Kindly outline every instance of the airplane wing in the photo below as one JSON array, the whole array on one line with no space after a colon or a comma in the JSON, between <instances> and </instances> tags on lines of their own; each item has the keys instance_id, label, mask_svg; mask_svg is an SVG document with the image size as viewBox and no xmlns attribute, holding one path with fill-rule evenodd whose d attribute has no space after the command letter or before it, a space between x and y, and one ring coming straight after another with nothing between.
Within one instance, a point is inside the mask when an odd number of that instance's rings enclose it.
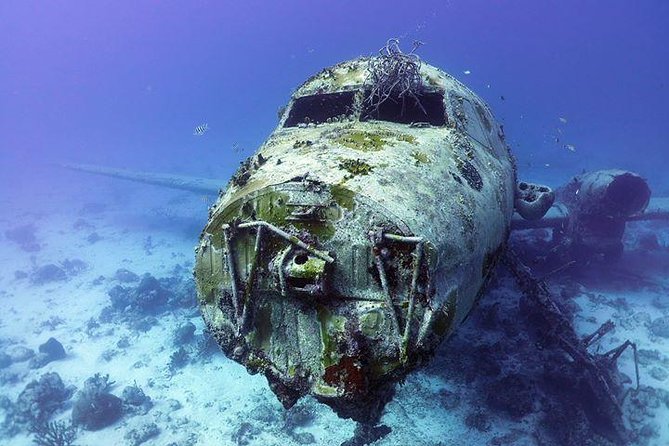
<instances>
[{"instance_id":1,"label":"airplane wing","mask_svg":"<svg viewBox=\"0 0 669 446\"><path fill-rule=\"evenodd\" d=\"M542 219L533 221L525 220L517 213L513 215L511 226L511 230L517 230L559 227L567 222L568 214L568 209L561 203L557 203L553 205ZM669 197L656 197L651 199L645 211L638 215L630 217L627 221L669 220Z\"/></svg>"},{"instance_id":2,"label":"airplane wing","mask_svg":"<svg viewBox=\"0 0 669 446\"><path fill-rule=\"evenodd\" d=\"M637 216L632 217L628 220L634 221L661 220L669 219L669 197L659 197L655 198L651 198L651 199L645 211L641 214Z\"/></svg>"},{"instance_id":3,"label":"airplane wing","mask_svg":"<svg viewBox=\"0 0 669 446\"><path fill-rule=\"evenodd\" d=\"M137 171L126 170L93 165L81 164L61 164L61 166L68 169L133 181L169 188L189 191L197 193L218 195L219 191L225 182L221 180L166 174Z\"/></svg>"}]
</instances>

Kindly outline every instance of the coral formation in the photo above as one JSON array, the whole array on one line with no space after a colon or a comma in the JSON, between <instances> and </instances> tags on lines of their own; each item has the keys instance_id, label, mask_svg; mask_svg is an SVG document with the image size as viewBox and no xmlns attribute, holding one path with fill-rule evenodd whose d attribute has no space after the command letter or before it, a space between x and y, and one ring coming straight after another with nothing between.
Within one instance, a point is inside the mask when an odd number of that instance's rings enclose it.
<instances>
[{"instance_id":1,"label":"coral formation","mask_svg":"<svg viewBox=\"0 0 669 446\"><path fill-rule=\"evenodd\" d=\"M157 316L168 311L173 311L180 308L194 308L195 301L192 281L184 279L182 274L171 277L157 279L149 274L144 274L136 286L117 285L109 290L110 304L102 310L97 320L102 323L119 322L124 323L134 330L147 331L158 323ZM132 273L123 270L119 276L129 281L132 277ZM90 333L95 332L95 327L91 327ZM98 322L94 320L89 323L94 325Z\"/></svg>"},{"instance_id":2,"label":"coral formation","mask_svg":"<svg viewBox=\"0 0 669 446\"><path fill-rule=\"evenodd\" d=\"M141 388L135 384L136 385L125 387L121 395L125 411L128 412L135 412L143 414L147 413L153 405L151 398L145 394Z\"/></svg>"},{"instance_id":3,"label":"coral formation","mask_svg":"<svg viewBox=\"0 0 669 446\"><path fill-rule=\"evenodd\" d=\"M73 444L77 434L76 428L70 423L63 421L55 421L53 422L47 422L31 426L30 431L34 434L33 442L39 446L69 446Z\"/></svg>"},{"instance_id":4,"label":"coral formation","mask_svg":"<svg viewBox=\"0 0 669 446\"><path fill-rule=\"evenodd\" d=\"M59 409L65 401L71 397L74 391L74 387L66 387L58 374L54 372L50 372L42 375L39 379L31 381L19 395L16 401L11 408L10 417L11 421L20 424L39 424L47 421L51 415Z\"/></svg>"},{"instance_id":5,"label":"coral formation","mask_svg":"<svg viewBox=\"0 0 669 446\"><path fill-rule=\"evenodd\" d=\"M123 415L123 403L121 399L108 392L113 383L109 381L109 375L102 376L97 374L85 381L84 389L79 392L72 408L72 420L73 424L87 430L99 430L116 422Z\"/></svg>"}]
</instances>

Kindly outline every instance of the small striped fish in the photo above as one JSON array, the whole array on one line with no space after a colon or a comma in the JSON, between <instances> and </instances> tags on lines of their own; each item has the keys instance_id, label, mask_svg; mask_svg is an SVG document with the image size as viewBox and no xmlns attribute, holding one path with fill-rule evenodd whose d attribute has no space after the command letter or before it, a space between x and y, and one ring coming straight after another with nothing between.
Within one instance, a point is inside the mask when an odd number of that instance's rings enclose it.
<instances>
[{"instance_id":1,"label":"small striped fish","mask_svg":"<svg viewBox=\"0 0 669 446\"><path fill-rule=\"evenodd\" d=\"M194 129L193 134L195 136L201 136L205 134L209 129L209 127L207 123L206 123L199 125Z\"/></svg>"}]
</instances>

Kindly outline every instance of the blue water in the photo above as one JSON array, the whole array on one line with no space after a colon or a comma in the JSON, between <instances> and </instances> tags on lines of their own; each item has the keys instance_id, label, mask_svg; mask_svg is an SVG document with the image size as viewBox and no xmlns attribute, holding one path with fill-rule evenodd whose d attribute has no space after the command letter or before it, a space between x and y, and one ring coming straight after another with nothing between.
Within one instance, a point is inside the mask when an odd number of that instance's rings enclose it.
<instances>
[{"instance_id":1,"label":"blue water","mask_svg":"<svg viewBox=\"0 0 669 446\"><path fill-rule=\"evenodd\" d=\"M620 166L639 171L661 185L664 175L655 167L667 159L665 124L668 120L669 36L669 5L662 1L632 2L528 1L476 1L370 2L139 2L63 2L53 3L8 1L0 4L1 68L0 143L3 164L20 165L28 176L35 161L71 160L162 169L178 168L200 173L211 165L211 174L227 179L242 156L229 150L235 142L253 151L275 126L277 109L286 103L293 88L323 67L360 55L374 54L390 37L402 37L408 47L414 38L425 42L419 53L423 59L459 77L486 100L505 125L522 173L549 163L565 177L582 168ZM212 128L206 138L193 140L192 129L204 121ZM557 126L564 129L564 142L576 146L574 154L553 141ZM562 126L559 116L569 121Z\"/></svg>"},{"instance_id":2,"label":"blue water","mask_svg":"<svg viewBox=\"0 0 669 446\"><path fill-rule=\"evenodd\" d=\"M65 172L56 164L72 162L220 179L223 186L245 157L251 155L277 125L277 111L304 80L327 66L363 55L375 55L389 38L398 37L407 51L415 39L425 43L417 52L423 60L454 75L484 99L504 128L521 178L557 186L585 170L620 168L635 171L648 180L655 196L669 196L666 168L669 161L669 2L657 0L642 1L517 0L341 1L318 2L302 0L268 1L33 1L5 0L0 7L0 233L24 224L36 224L40 251L27 253L0 236L6 270L3 279L7 309L30 297L30 286L14 283L14 270L61 260L73 253L67 230L79 216L93 223L104 239L126 238L159 246L145 264L138 252L109 251L96 253L107 275L132 263L134 272L166 277L176 264L189 271L192 251L212 197L192 196ZM10 324L0 325L0 341L14 337L35 350L48 332L30 337L33 327L26 325L23 336ZM29 381L40 374L23 370L19 382L6 383L5 394L12 402ZM650 260L654 276L660 283L667 278L666 258ZM661 432L644 444L669 444L669 426L664 418ZM669 243L664 225L642 228L658 234L662 247ZM80 210L91 202L107 206L101 213ZM492 436L470 436L467 444L487 444ZM424 423L413 428L426 430L424 444L437 444ZM31 444L24 430L11 444ZM97 272L85 255L86 244L74 250ZM207 132L195 137L192 130L206 122ZM97 366L78 373L90 376L105 368ZM145 444L173 444L156 437ZM115 380L132 385L133 374ZM325 445L334 440L326 435L316 438ZM201 438L189 444L215 444ZM407 441L408 435L387 441ZM74 369L90 366L72 362ZM40 313L33 323L48 317ZM254 444L275 444L256 439Z\"/></svg>"}]
</instances>

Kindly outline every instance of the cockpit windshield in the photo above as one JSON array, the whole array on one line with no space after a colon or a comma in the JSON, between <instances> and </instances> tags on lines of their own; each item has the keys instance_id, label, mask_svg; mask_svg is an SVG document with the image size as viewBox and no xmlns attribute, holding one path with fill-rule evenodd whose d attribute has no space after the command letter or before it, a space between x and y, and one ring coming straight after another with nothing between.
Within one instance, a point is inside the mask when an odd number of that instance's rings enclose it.
<instances>
[{"instance_id":1,"label":"cockpit windshield","mask_svg":"<svg viewBox=\"0 0 669 446\"><path fill-rule=\"evenodd\" d=\"M434 126L442 126L446 124L446 117L443 100L443 95L438 92L428 92L417 95L414 97L406 97L390 96L377 105L369 105L375 102L370 99L371 91L367 89L363 102L366 106L361 117L361 121L372 120L377 120L408 124L422 122L428 123Z\"/></svg>"},{"instance_id":2,"label":"cockpit windshield","mask_svg":"<svg viewBox=\"0 0 669 446\"><path fill-rule=\"evenodd\" d=\"M318 124L327 123L340 120L349 116L353 113L353 107L355 96L355 91L322 94L301 97L295 100L283 127L295 127L301 124Z\"/></svg>"},{"instance_id":3,"label":"cockpit windshield","mask_svg":"<svg viewBox=\"0 0 669 446\"><path fill-rule=\"evenodd\" d=\"M447 124L447 120L444 102L444 95L440 92L425 92L415 96L402 98L391 96L374 105L374 101L370 100L370 90L364 90L362 101L362 107L356 107L356 91L351 91L332 93L323 93L300 97L295 100L284 123L284 127L296 127L302 125L338 122L351 117L363 121L377 120L404 124L419 123L425 123L435 126L443 126Z\"/></svg>"}]
</instances>

